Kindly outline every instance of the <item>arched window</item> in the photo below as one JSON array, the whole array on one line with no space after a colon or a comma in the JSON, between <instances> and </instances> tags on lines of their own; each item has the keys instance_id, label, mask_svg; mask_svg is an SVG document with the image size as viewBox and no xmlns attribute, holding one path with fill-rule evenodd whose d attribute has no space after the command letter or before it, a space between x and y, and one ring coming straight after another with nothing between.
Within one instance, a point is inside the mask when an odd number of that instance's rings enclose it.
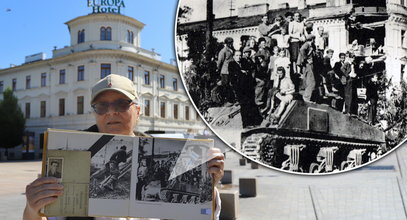
<instances>
[{"instance_id":1,"label":"arched window","mask_svg":"<svg viewBox=\"0 0 407 220\"><path fill-rule=\"evenodd\" d=\"M83 29L79 31L78 32L78 44L81 43L83 43L85 40L85 30Z\"/></svg>"},{"instance_id":2,"label":"arched window","mask_svg":"<svg viewBox=\"0 0 407 220\"><path fill-rule=\"evenodd\" d=\"M100 30L100 40L109 40L109 42L112 38L111 37L111 27L101 27Z\"/></svg>"},{"instance_id":3,"label":"arched window","mask_svg":"<svg viewBox=\"0 0 407 220\"><path fill-rule=\"evenodd\" d=\"M128 30L127 31L127 42L131 44L134 44L134 35L132 31Z\"/></svg>"}]
</instances>

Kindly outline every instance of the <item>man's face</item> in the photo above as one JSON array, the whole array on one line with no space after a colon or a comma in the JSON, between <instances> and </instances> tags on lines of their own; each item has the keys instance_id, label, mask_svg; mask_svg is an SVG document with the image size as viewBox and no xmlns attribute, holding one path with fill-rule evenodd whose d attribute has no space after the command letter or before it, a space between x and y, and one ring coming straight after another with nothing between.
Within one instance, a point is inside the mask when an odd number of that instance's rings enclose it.
<instances>
[{"instance_id":1,"label":"man's face","mask_svg":"<svg viewBox=\"0 0 407 220\"><path fill-rule=\"evenodd\" d=\"M321 27L319 28L318 29L319 36L323 36L324 30L325 29Z\"/></svg>"},{"instance_id":2,"label":"man's face","mask_svg":"<svg viewBox=\"0 0 407 220\"><path fill-rule=\"evenodd\" d=\"M58 167L58 163L57 162L53 162L52 164L51 162L51 166L50 169L52 173L55 173L56 172Z\"/></svg>"},{"instance_id":3,"label":"man's face","mask_svg":"<svg viewBox=\"0 0 407 220\"><path fill-rule=\"evenodd\" d=\"M344 62L346 57L347 56L340 56L340 62Z\"/></svg>"},{"instance_id":4,"label":"man's face","mask_svg":"<svg viewBox=\"0 0 407 220\"><path fill-rule=\"evenodd\" d=\"M284 75L283 71L279 70L277 72L278 77L281 79L285 76Z\"/></svg>"},{"instance_id":5,"label":"man's face","mask_svg":"<svg viewBox=\"0 0 407 220\"><path fill-rule=\"evenodd\" d=\"M289 22L293 21L293 17L290 15L289 14L286 18L286 21Z\"/></svg>"},{"instance_id":6,"label":"man's face","mask_svg":"<svg viewBox=\"0 0 407 220\"><path fill-rule=\"evenodd\" d=\"M262 22L265 24L267 24L268 20L268 18L269 17L265 16L262 18Z\"/></svg>"},{"instance_id":7,"label":"man's face","mask_svg":"<svg viewBox=\"0 0 407 220\"><path fill-rule=\"evenodd\" d=\"M246 51L244 54L245 59L246 58L249 58L251 55L251 51Z\"/></svg>"},{"instance_id":8,"label":"man's face","mask_svg":"<svg viewBox=\"0 0 407 220\"><path fill-rule=\"evenodd\" d=\"M332 59L333 55L332 51L331 53L330 51L328 54L327 52L327 57L330 59Z\"/></svg>"},{"instance_id":9,"label":"man's face","mask_svg":"<svg viewBox=\"0 0 407 220\"><path fill-rule=\"evenodd\" d=\"M96 122L99 132L106 133L128 135L133 135L133 131L137 123L139 116L140 111L140 107L136 105L131 104L128 110L124 112L115 112L113 106L109 106L108 110L105 114L101 115L95 113ZM94 103L103 102L111 103L120 99L128 100L129 98L122 94L118 92L112 90L103 92L97 96Z\"/></svg>"},{"instance_id":10,"label":"man's face","mask_svg":"<svg viewBox=\"0 0 407 220\"><path fill-rule=\"evenodd\" d=\"M259 47L264 49L266 46L266 42L265 41L261 41L259 45Z\"/></svg>"},{"instance_id":11,"label":"man's face","mask_svg":"<svg viewBox=\"0 0 407 220\"><path fill-rule=\"evenodd\" d=\"M229 42L226 44L229 48L231 48L233 47L233 41Z\"/></svg>"},{"instance_id":12,"label":"man's face","mask_svg":"<svg viewBox=\"0 0 407 220\"><path fill-rule=\"evenodd\" d=\"M240 62L241 56L241 52L240 51L236 51L234 54L234 57L233 57L236 62Z\"/></svg>"}]
</instances>

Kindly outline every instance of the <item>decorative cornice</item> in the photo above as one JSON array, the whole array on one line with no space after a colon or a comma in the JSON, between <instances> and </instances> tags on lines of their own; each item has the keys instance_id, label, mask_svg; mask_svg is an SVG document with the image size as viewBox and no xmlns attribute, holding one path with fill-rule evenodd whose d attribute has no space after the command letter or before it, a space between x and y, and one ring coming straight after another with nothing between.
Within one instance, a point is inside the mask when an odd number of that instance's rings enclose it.
<instances>
[{"instance_id":1,"label":"decorative cornice","mask_svg":"<svg viewBox=\"0 0 407 220\"><path fill-rule=\"evenodd\" d=\"M123 15L119 14L105 13L94 13L96 14L91 14L75 18L65 23L69 27L81 24L87 23L91 23L97 21L121 22L135 27L141 29L146 25L143 23L133 18Z\"/></svg>"},{"instance_id":2,"label":"decorative cornice","mask_svg":"<svg viewBox=\"0 0 407 220\"><path fill-rule=\"evenodd\" d=\"M89 50L66 55L50 59L38 61L31 63L24 64L17 66L5 69L0 69L0 75L29 69L49 66L50 68L55 65L62 64L69 64L67 63L79 60L86 60L109 57L113 59L124 59L135 60L136 63L140 63L156 67L176 73L178 73L178 69L176 66L141 55L131 52L120 50L97 49L95 50Z\"/></svg>"}]
</instances>

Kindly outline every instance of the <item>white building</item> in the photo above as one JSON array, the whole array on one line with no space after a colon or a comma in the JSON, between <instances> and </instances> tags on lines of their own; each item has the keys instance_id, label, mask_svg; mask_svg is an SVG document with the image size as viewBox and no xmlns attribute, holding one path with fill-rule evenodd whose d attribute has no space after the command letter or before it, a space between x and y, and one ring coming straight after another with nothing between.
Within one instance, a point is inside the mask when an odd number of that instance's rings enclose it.
<instances>
[{"instance_id":1,"label":"white building","mask_svg":"<svg viewBox=\"0 0 407 220\"><path fill-rule=\"evenodd\" d=\"M0 94L8 87L12 88L19 101L20 106L26 117L26 130L34 137L35 155L38 159L42 144L42 135L47 128L80 129L85 129L95 123L92 109L90 105L90 87L105 76L112 73L123 75L133 80L138 91L142 108L142 114L138 127L139 131L153 130L183 132L197 132L203 130L204 126L189 100L185 92L176 66L160 61L160 55L152 51L145 50L140 47L140 33L145 25L133 18L119 14L105 13L95 13L73 19L66 23L70 32L70 45L60 49L54 49L52 59L46 59L42 53L26 57L26 62L21 65L0 70ZM16 158L21 156L21 149L14 152Z\"/></svg>"}]
</instances>

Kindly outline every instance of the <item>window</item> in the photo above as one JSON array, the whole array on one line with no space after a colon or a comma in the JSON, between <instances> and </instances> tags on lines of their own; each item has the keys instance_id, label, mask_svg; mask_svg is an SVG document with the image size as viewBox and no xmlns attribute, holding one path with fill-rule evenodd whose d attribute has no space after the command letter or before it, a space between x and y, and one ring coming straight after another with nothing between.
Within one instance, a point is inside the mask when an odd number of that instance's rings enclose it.
<instances>
[{"instance_id":1,"label":"window","mask_svg":"<svg viewBox=\"0 0 407 220\"><path fill-rule=\"evenodd\" d=\"M31 87L31 77L30 76L26 76L26 89L30 89Z\"/></svg>"},{"instance_id":2,"label":"window","mask_svg":"<svg viewBox=\"0 0 407 220\"><path fill-rule=\"evenodd\" d=\"M176 91L177 91L178 88L177 83L177 79L175 78L173 78L173 90Z\"/></svg>"},{"instance_id":3,"label":"window","mask_svg":"<svg viewBox=\"0 0 407 220\"><path fill-rule=\"evenodd\" d=\"M189 106L185 106L185 120L190 120L189 113Z\"/></svg>"},{"instance_id":4,"label":"window","mask_svg":"<svg viewBox=\"0 0 407 220\"><path fill-rule=\"evenodd\" d=\"M46 73L41 73L41 87L45 87L46 85L46 76L47 78Z\"/></svg>"},{"instance_id":5,"label":"window","mask_svg":"<svg viewBox=\"0 0 407 220\"><path fill-rule=\"evenodd\" d=\"M406 30L402 30L401 33L401 40L402 48L403 48L407 49L407 32Z\"/></svg>"},{"instance_id":6,"label":"window","mask_svg":"<svg viewBox=\"0 0 407 220\"><path fill-rule=\"evenodd\" d=\"M174 119L178 119L178 104L174 104L173 115L174 113Z\"/></svg>"},{"instance_id":7,"label":"window","mask_svg":"<svg viewBox=\"0 0 407 220\"><path fill-rule=\"evenodd\" d=\"M101 79L106 77L107 76L111 74L111 64L101 64Z\"/></svg>"},{"instance_id":8,"label":"window","mask_svg":"<svg viewBox=\"0 0 407 220\"><path fill-rule=\"evenodd\" d=\"M17 79L15 78L13 79L12 80L12 90L15 91L16 91L16 89Z\"/></svg>"},{"instance_id":9,"label":"window","mask_svg":"<svg viewBox=\"0 0 407 220\"><path fill-rule=\"evenodd\" d=\"M405 0L400 0L400 4L403 6L405 6Z\"/></svg>"},{"instance_id":10,"label":"window","mask_svg":"<svg viewBox=\"0 0 407 220\"><path fill-rule=\"evenodd\" d=\"M28 118L26 119L30 118L30 103L25 103L25 118Z\"/></svg>"},{"instance_id":11,"label":"window","mask_svg":"<svg viewBox=\"0 0 407 220\"><path fill-rule=\"evenodd\" d=\"M164 107L166 107L165 102L160 102L160 112L161 118L165 118L165 112L166 108Z\"/></svg>"},{"instance_id":12,"label":"window","mask_svg":"<svg viewBox=\"0 0 407 220\"><path fill-rule=\"evenodd\" d=\"M84 96L78 96L77 99L77 114L83 114L84 112Z\"/></svg>"},{"instance_id":13,"label":"window","mask_svg":"<svg viewBox=\"0 0 407 220\"><path fill-rule=\"evenodd\" d=\"M159 81L160 85L160 88L165 88L165 76L164 75L160 75Z\"/></svg>"},{"instance_id":14,"label":"window","mask_svg":"<svg viewBox=\"0 0 407 220\"><path fill-rule=\"evenodd\" d=\"M84 81L84 72L85 68L82 64L81 66L78 66L77 71L77 81Z\"/></svg>"},{"instance_id":15,"label":"window","mask_svg":"<svg viewBox=\"0 0 407 220\"><path fill-rule=\"evenodd\" d=\"M146 116L150 116L150 100L144 100L144 115Z\"/></svg>"},{"instance_id":16,"label":"window","mask_svg":"<svg viewBox=\"0 0 407 220\"><path fill-rule=\"evenodd\" d=\"M81 43L85 42L85 30L83 29L79 31L78 32L78 41L77 42L78 44Z\"/></svg>"},{"instance_id":17,"label":"window","mask_svg":"<svg viewBox=\"0 0 407 220\"><path fill-rule=\"evenodd\" d=\"M200 117L198 112L196 112L196 120L198 120L199 122Z\"/></svg>"},{"instance_id":18,"label":"window","mask_svg":"<svg viewBox=\"0 0 407 220\"><path fill-rule=\"evenodd\" d=\"M40 117L42 117L42 118L46 116L46 101L41 101L40 104Z\"/></svg>"},{"instance_id":19,"label":"window","mask_svg":"<svg viewBox=\"0 0 407 220\"><path fill-rule=\"evenodd\" d=\"M61 116L65 115L65 99L63 98L61 99L59 99L59 116Z\"/></svg>"},{"instance_id":20,"label":"window","mask_svg":"<svg viewBox=\"0 0 407 220\"><path fill-rule=\"evenodd\" d=\"M150 85L150 72L148 71L144 71L144 84L146 85Z\"/></svg>"},{"instance_id":21,"label":"window","mask_svg":"<svg viewBox=\"0 0 407 220\"><path fill-rule=\"evenodd\" d=\"M109 27L101 27L100 30L100 40L105 40L110 41L111 39L111 28Z\"/></svg>"},{"instance_id":22,"label":"window","mask_svg":"<svg viewBox=\"0 0 407 220\"><path fill-rule=\"evenodd\" d=\"M128 30L127 31L127 42L131 44L134 44L134 35L132 31Z\"/></svg>"},{"instance_id":23,"label":"window","mask_svg":"<svg viewBox=\"0 0 407 220\"><path fill-rule=\"evenodd\" d=\"M2 93L4 89L4 82L2 81L0 81L0 93Z\"/></svg>"},{"instance_id":24,"label":"window","mask_svg":"<svg viewBox=\"0 0 407 220\"><path fill-rule=\"evenodd\" d=\"M132 81L134 81L134 68L130 66L128 66L128 78Z\"/></svg>"},{"instance_id":25,"label":"window","mask_svg":"<svg viewBox=\"0 0 407 220\"><path fill-rule=\"evenodd\" d=\"M59 84L65 84L65 77L66 73L65 75L65 69L61 69L63 70L60 70L59 77Z\"/></svg>"}]
</instances>

